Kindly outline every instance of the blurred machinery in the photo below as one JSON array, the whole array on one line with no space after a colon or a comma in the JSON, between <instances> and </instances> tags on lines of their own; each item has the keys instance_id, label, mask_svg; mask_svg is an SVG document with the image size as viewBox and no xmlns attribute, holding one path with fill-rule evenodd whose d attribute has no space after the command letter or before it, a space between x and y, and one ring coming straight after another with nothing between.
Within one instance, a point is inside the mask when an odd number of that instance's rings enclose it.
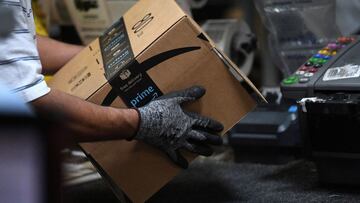
<instances>
[{"instance_id":1,"label":"blurred machinery","mask_svg":"<svg viewBox=\"0 0 360 203\"><path fill-rule=\"evenodd\" d=\"M190 5L191 8L198 9L203 8L208 2L208 0L186 0Z\"/></svg>"},{"instance_id":2,"label":"blurred machinery","mask_svg":"<svg viewBox=\"0 0 360 203\"><path fill-rule=\"evenodd\" d=\"M345 183L360 184L360 179L357 174L360 164L356 148L360 143L356 135L358 123L358 90L360 74L359 41L356 37L341 37L335 42L331 42L341 34L335 22L336 7L341 3L334 0L328 1L317 1L257 0L255 3L265 25L270 33L268 40L273 62L279 67L286 78L281 83L281 93L283 97L277 105L261 105L253 112L248 114L229 134L229 142L234 148L238 161L273 162L286 161L288 157L283 158L290 153L294 158L307 156L315 160L318 167L321 181L331 183ZM305 97L318 97L304 100L299 109L296 105L296 101ZM353 24L356 28L358 24Z\"/></svg>"},{"instance_id":3,"label":"blurred machinery","mask_svg":"<svg viewBox=\"0 0 360 203\"><path fill-rule=\"evenodd\" d=\"M87 44L99 36L118 19L122 17L125 12L135 4L138 0L81 0L39 0L43 10L47 15L47 24L48 29L57 31L56 25L64 26L74 25L81 39L82 43ZM191 9L195 8L199 9L206 5L207 0L176 0L183 9L191 16Z\"/></svg>"},{"instance_id":4,"label":"blurred machinery","mask_svg":"<svg viewBox=\"0 0 360 203\"><path fill-rule=\"evenodd\" d=\"M240 67L244 74L249 75L253 65L255 55L256 47L256 38L245 21L233 19L215 19L211 20L207 20L202 27L203 29L217 45L217 47L233 60L236 64ZM242 80L240 77L238 80ZM233 75L238 75L237 73Z\"/></svg>"},{"instance_id":5,"label":"blurred machinery","mask_svg":"<svg viewBox=\"0 0 360 203\"><path fill-rule=\"evenodd\" d=\"M255 3L257 9L265 26L269 32L268 39L268 43L271 51L269 53L272 58L272 62L275 63L285 76L288 76L310 56L315 53L329 42L337 38L341 34L336 23L336 0L301 1L293 0L256 0Z\"/></svg>"},{"instance_id":6,"label":"blurred machinery","mask_svg":"<svg viewBox=\"0 0 360 203\"><path fill-rule=\"evenodd\" d=\"M98 4L97 0L75 0L74 2L77 9L77 10L86 12L90 10L90 9L94 9L98 8Z\"/></svg>"},{"instance_id":7,"label":"blurred machinery","mask_svg":"<svg viewBox=\"0 0 360 203\"><path fill-rule=\"evenodd\" d=\"M282 85L282 90L284 97L292 99L300 100L300 110L302 135L305 142L305 148L310 158L314 160L318 168L320 179L324 183L360 184L360 176L358 172L360 169L360 140L358 135L360 123L360 96L360 58L358 53L360 52L360 41L358 37L341 37L335 42L330 43L307 61L291 76L283 80Z\"/></svg>"},{"instance_id":8,"label":"blurred machinery","mask_svg":"<svg viewBox=\"0 0 360 203\"><path fill-rule=\"evenodd\" d=\"M265 104L259 104L255 110L247 114L234 128L230 130L228 138L230 146L233 148L236 162L245 162L269 164L283 164L296 159L302 156L302 149L303 143L300 135L299 124L299 119L296 105L292 102L288 102L282 98L282 95L279 88L264 88L262 94L265 96L269 103Z\"/></svg>"}]
</instances>

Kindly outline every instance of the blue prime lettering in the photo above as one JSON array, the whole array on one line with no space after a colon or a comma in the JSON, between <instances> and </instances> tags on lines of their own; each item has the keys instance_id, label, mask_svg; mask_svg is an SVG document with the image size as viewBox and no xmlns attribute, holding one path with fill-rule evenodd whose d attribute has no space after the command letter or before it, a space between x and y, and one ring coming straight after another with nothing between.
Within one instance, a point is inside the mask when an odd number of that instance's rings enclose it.
<instances>
[{"instance_id":1,"label":"blue prime lettering","mask_svg":"<svg viewBox=\"0 0 360 203\"><path fill-rule=\"evenodd\" d=\"M150 86L143 91L139 93L137 93L136 97L133 99L131 101L132 106L135 107L140 103L142 103L140 102L144 100L148 97L153 95L151 94L156 90L151 86Z\"/></svg>"}]
</instances>

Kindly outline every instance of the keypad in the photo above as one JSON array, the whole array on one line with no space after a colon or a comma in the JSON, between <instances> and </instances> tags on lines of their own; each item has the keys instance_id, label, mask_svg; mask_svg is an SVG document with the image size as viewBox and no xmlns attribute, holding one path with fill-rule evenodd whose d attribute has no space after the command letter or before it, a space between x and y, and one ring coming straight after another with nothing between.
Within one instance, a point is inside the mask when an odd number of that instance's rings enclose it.
<instances>
[{"instance_id":1,"label":"keypad","mask_svg":"<svg viewBox=\"0 0 360 203\"><path fill-rule=\"evenodd\" d=\"M283 80L283 83L286 85L290 85L298 83L299 79L299 77L297 76L291 76Z\"/></svg>"},{"instance_id":2,"label":"keypad","mask_svg":"<svg viewBox=\"0 0 360 203\"><path fill-rule=\"evenodd\" d=\"M355 41L355 38L351 37L339 37L336 41L336 42L329 43L326 47L318 51L318 53L313 56L307 61L291 76L285 79L281 82L285 85L291 85L295 84L300 83L304 84L309 82L314 75L315 74L334 56L342 49L346 47L349 44Z\"/></svg>"},{"instance_id":3,"label":"keypad","mask_svg":"<svg viewBox=\"0 0 360 203\"><path fill-rule=\"evenodd\" d=\"M310 78L302 77L304 78L300 78L299 82L302 83L306 83L310 81Z\"/></svg>"}]
</instances>

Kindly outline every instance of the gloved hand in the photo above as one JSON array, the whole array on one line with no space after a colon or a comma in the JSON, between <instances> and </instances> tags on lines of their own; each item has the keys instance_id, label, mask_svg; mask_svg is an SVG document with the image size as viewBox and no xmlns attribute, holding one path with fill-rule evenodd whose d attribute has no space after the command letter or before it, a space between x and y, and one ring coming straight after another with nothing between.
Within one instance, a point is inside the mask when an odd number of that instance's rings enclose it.
<instances>
[{"instance_id":1,"label":"gloved hand","mask_svg":"<svg viewBox=\"0 0 360 203\"><path fill-rule=\"evenodd\" d=\"M191 152L206 156L210 156L214 151L207 145L222 145L222 138L214 133L223 131L223 125L216 121L199 115L195 113L187 112L182 109L181 105L186 102L190 102L198 99L205 94L205 89L201 87L196 86L185 90L168 94L158 98L147 105L138 109L140 116L140 123L139 130L133 139L141 140L162 150L177 164L183 168L188 168L188 161L180 154L179 149L186 149Z\"/></svg>"}]
</instances>

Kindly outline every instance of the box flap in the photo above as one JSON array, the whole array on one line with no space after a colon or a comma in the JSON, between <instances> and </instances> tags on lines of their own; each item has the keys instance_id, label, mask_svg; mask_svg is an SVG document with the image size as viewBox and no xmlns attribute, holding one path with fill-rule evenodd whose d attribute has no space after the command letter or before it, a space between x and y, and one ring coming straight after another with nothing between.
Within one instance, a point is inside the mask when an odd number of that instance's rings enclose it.
<instances>
[{"instance_id":1,"label":"box flap","mask_svg":"<svg viewBox=\"0 0 360 203\"><path fill-rule=\"evenodd\" d=\"M123 17L129 37L130 43L135 57L143 51L167 30L169 29L177 22L186 15L182 9L180 8L174 0L141 0L125 13Z\"/></svg>"},{"instance_id":2,"label":"box flap","mask_svg":"<svg viewBox=\"0 0 360 203\"><path fill-rule=\"evenodd\" d=\"M213 50L219 57L224 63L228 68L234 70L254 91L257 95L262 101L267 103L267 101L266 99L255 86L248 78L245 74L243 74L241 70L223 53L218 49L215 47L214 46Z\"/></svg>"},{"instance_id":3,"label":"box flap","mask_svg":"<svg viewBox=\"0 0 360 203\"><path fill-rule=\"evenodd\" d=\"M235 73L234 72L242 78L254 91L257 95L262 101L267 102L267 101L265 98L255 86L248 78L240 69L235 63L234 64L230 58L229 58L221 51L216 47L216 43L212 40L192 18L188 18L192 25L194 29L198 30L198 32L202 33L203 36L209 43L213 48L213 50L224 63L230 70L234 70L230 72L233 73Z\"/></svg>"}]
</instances>

